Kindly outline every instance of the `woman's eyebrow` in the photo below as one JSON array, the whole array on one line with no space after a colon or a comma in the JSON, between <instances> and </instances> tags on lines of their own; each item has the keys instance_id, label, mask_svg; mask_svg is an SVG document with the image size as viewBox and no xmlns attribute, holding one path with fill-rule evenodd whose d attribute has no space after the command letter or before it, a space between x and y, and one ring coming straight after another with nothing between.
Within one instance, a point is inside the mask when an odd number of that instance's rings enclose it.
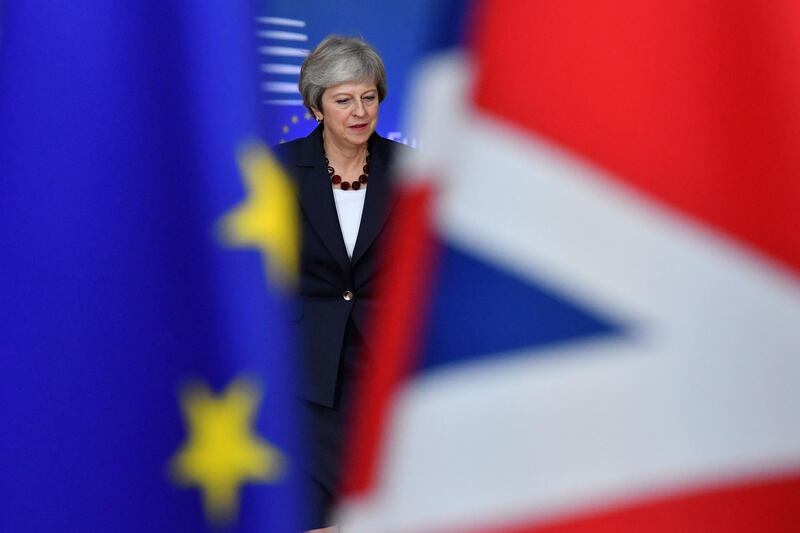
<instances>
[{"instance_id":1,"label":"woman's eyebrow","mask_svg":"<svg viewBox=\"0 0 800 533\"><path fill-rule=\"evenodd\" d=\"M332 97L345 96L353 96L353 93L345 92L340 92L338 93L333 93ZM377 91L377 89L369 89L359 94L364 95L369 93L373 93Z\"/></svg>"}]
</instances>

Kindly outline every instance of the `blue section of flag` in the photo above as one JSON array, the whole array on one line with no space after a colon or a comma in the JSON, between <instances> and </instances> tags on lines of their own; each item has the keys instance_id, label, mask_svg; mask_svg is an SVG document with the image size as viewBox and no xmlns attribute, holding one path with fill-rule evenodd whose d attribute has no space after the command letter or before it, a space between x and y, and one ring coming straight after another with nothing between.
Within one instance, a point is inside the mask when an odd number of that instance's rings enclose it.
<instances>
[{"instance_id":1,"label":"blue section of flag","mask_svg":"<svg viewBox=\"0 0 800 533\"><path fill-rule=\"evenodd\" d=\"M288 396L293 377L283 316L284 296L266 283L259 251L225 247L214 232L218 220L244 198L243 181L235 159L240 143L261 135L264 121L258 86L254 12L246 2L32 2L5 3L0 14L0 323L0 531L203 531L207 528L199 489L178 487L169 475L168 462L186 440L186 427L178 403L179 387L195 378L220 391L241 374L256 379L265 390L253 430L291 459L285 476L276 484L244 484L240 497L238 531L298 531L297 468L291 468L298 443L297 424Z\"/></svg>"},{"instance_id":2,"label":"blue section of flag","mask_svg":"<svg viewBox=\"0 0 800 533\"><path fill-rule=\"evenodd\" d=\"M541 284L534 283L477 257L458 247L448 243L442 245L432 302L432 306L420 363L422 369L434 369L452 364L489 358L519 350L527 350L604 335L620 335L625 332L622 325L596 311L574 302Z\"/></svg>"},{"instance_id":3,"label":"blue section of flag","mask_svg":"<svg viewBox=\"0 0 800 533\"><path fill-rule=\"evenodd\" d=\"M382 104L377 130L382 135L407 144L417 145L425 141L418 138L416 132L406 130L404 111L415 68L425 56L440 49L456 46L463 42L464 22L470 12L468 0L408 0L401 2L376 2L369 0L272 0L265 3L259 28L260 65L276 64L300 66L304 57L271 55L266 47L278 47L302 50L313 49L322 39L331 34L359 36L374 45L383 58L387 70L388 96ZM273 105L270 101L300 99L299 92L278 92L288 90L288 86L270 86L272 82L296 85L299 78L297 73L262 72L262 98L270 116L267 134L269 142L276 143L307 135L316 124L302 105ZM281 19L276 21L265 17Z\"/></svg>"}]
</instances>

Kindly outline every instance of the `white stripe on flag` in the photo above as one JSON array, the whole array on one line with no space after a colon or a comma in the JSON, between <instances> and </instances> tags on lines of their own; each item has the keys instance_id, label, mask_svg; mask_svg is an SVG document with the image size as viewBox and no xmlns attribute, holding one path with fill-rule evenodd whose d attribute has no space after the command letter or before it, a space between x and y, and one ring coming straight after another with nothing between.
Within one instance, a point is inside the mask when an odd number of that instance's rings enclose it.
<instances>
[{"instance_id":1,"label":"white stripe on flag","mask_svg":"<svg viewBox=\"0 0 800 533\"><path fill-rule=\"evenodd\" d=\"M270 63L265 64L261 64L260 68L262 72L276 74L299 75L301 68L299 65L282 64Z\"/></svg>"},{"instance_id":2,"label":"white stripe on flag","mask_svg":"<svg viewBox=\"0 0 800 533\"><path fill-rule=\"evenodd\" d=\"M290 47L276 46L263 46L259 48L259 52L266 55L282 57L304 57L308 55L309 51L308 49L303 49Z\"/></svg>"},{"instance_id":3,"label":"white stripe on flag","mask_svg":"<svg viewBox=\"0 0 800 533\"><path fill-rule=\"evenodd\" d=\"M269 24L281 26L302 28L306 26L306 22L301 20L295 19L286 18L278 17L257 17L257 22L264 24Z\"/></svg>"},{"instance_id":4,"label":"white stripe on flag","mask_svg":"<svg viewBox=\"0 0 800 533\"><path fill-rule=\"evenodd\" d=\"M258 32L258 36L264 38L280 40L295 41L299 41L303 42L308 40L308 35L294 32L281 31L275 30L263 30Z\"/></svg>"},{"instance_id":5,"label":"white stripe on flag","mask_svg":"<svg viewBox=\"0 0 800 533\"><path fill-rule=\"evenodd\" d=\"M293 93L299 93L298 87L296 83L288 82L263 82L262 85L262 89L267 92L292 94Z\"/></svg>"}]
</instances>

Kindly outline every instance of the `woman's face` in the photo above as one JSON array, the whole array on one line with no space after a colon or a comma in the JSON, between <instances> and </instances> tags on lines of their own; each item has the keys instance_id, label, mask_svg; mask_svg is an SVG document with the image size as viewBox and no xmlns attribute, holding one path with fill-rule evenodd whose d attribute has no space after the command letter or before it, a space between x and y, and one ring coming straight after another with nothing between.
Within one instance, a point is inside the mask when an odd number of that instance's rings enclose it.
<instances>
[{"instance_id":1,"label":"woman's face","mask_svg":"<svg viewBox=\"0 0 800 533\"><path fill-rule=\"evenodd\" d=\"M322 109L314 111L322 117L325 134L327 139L340 146L357 146L365 144L376 128L379 108L378 93L375 83L370 82L349 82L330 87L322 95Z\"/></svg>"}]
</instances>

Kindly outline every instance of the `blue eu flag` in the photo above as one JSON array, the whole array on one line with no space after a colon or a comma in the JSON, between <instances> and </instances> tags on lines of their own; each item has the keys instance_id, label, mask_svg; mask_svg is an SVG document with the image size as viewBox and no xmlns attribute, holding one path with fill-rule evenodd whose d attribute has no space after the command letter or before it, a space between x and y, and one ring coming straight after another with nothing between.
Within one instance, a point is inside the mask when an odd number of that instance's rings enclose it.
<instances>
[{"instance_id":1,"label":"blue eu flag","mask_svg":"<svg viewBox=\"0 0 800 533\"><path fill-rule=\"evenodd\" d=\"M284 317L297 258L293 192L259 140L263 133L258 81L255 11L245 2L98 2L10 2L0 12L0 431L0 531L297 531L299 515L297 449L300 441L291 398L293 360Z\"/></svg>"}]
</instances>

